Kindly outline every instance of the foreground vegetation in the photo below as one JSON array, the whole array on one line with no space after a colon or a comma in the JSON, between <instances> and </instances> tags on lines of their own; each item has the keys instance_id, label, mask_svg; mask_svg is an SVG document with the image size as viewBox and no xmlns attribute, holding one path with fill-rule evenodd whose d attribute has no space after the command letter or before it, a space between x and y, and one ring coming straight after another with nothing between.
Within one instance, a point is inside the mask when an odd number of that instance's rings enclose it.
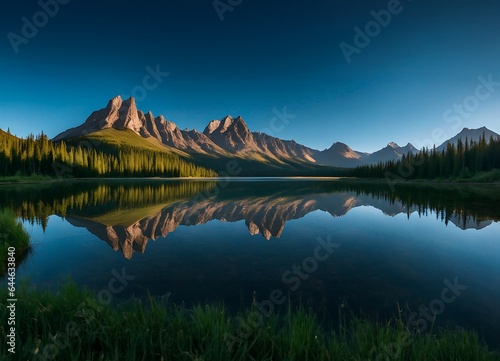
<instances>
[{"instance_id":1,"label":"foreground vegetation","mask_svg":"<svg viewBox=\"0 0 500 361\"><path fill-rule=\"evenodd\" d=\"M39 175L33 174L29 176L23 176L19 174L12 176L0 176L0 184L3 183L23 183L40 182L54 181L57 178L43 175Z\"/></svg>"},{"instance_id":2,"label":"foreground vegetation","mask_svg":"<svg viewBox=\"0 0 500 361\"><path fill-rule=\"evenodd\" d=\"M18 265L26 256L31 248L29 236L21 223L17 222L16 218L13 212L9 210L0 210L0 275L2 275L6 272L7 268L8 251L9 247L14 247L15 249L16 260Z\"/></svg>"},{"instance_id":3,"label":"foreground vegetation","mask_svg":"<svg viewBox=\"0 0 500 361\"><path fill-rule=\"evenodd\" d=\"M144 301L136 299L115 303L114 307L100 303L94 294L78 290L76 286L69 283L57 294L22 288L18 290L17 319L17 340L16 355L11 355L4 346L1 352L2 359L45 360L218 360L387 360L500 360L499 353L489 352L476 335L462 330L444 331L437 335L410 333L401 321L378 324L358 319L342 323L336 331L325 331L312 313L304 308L290 309L284 314L273 313L259 320L255 307L235 317L231 316L223 306L199 306L190 309L172 306L166 297ZM5 307L1 307L0 336L4 341L7 337L6 327L8 315ZM241 327L241 318L245 323L260 322L256 327ZM7 298L6 291L2 289L0 296L2 302Z\"/></svg>"}]
</instances>

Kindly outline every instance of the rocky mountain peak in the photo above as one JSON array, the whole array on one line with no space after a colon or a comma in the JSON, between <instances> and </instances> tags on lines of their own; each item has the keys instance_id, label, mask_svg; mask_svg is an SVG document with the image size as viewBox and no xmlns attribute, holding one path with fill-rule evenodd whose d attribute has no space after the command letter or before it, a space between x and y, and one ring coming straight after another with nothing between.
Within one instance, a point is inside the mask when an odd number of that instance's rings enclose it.
<instances>
[{"instance_id":1,"label":"rocky mountain peak","mask_svg":"<svg viewBox=\"0 0 500 361\"><path fill-rule=\"evenodd\" d=\"M228 116L227 116L221 120L218 129L217 127L217 131L220 133L222 133L226 132L229 127L233 124L234 120L230 115Z\"/></svg>"},{"instance_id":2,"label":"rocky mountain peak","mask_svg":"<svg viewBox=\"0 0 500 361\"><path fill-rule=\"evenodd\" d=\"M132 97L122 102L123 103L119 109L118 119L114 122L113 127L119 129L130 129L139 134L141 130L143 124L139 118L139 114L136 105L135 99Z\"/></svg>"},{"instance_id":3,"label":"rocky mountain peak","mask_svg":"<svg viewBox=\"0 0 500 361\"><path fill-rule=\"evenodd\" d=\"M165 118L164 119L163 115L159 115L159 116L155 118L155 121L160 124L166 124L167 122Z\"/></svg>"},{"instance_id":4,"label":"rocky mountain peak","mask_svg":"<svg viewBox=\"0 0 500 361\"><path fill-rule=\"evenodd\" d=\"M122 102L122 108L127 108L132 110L137 111L137 109L136 102L134 97L130 97L130 98L123 101Z\"/></svg>"},{"instance_id":5,"label":"rocky mountain peak","mask_svg":"<svg viewBox=\"0 0 500 361\"><path fill-rule=\"evenodd\" d=\"M109 100L108 104L106 108L107 109L108 109L111 111L115 110L119 110L119 109L122 105L123 100L122 99L119 95Z\"/></svg>"},{"instance_id":6,"label":"rocky mountain peak","mask_svg":"<svg viewBox=\"0 0 500 361\"><path fill-rule=\"evenodd\" d=\"M239 116L233 121L234 122L230 125L234 128L239 132L242 133L250 133L250 131L246 123L241 116Z\"/></svg>"},{"instance_id":7,"label":"rocky mountain peak","mask_svg":"<svg viewBox=\"0 0 500 361\"><path fill-rule=\"evenodd\" d=\"M178 129L178 127L175 123L170 121L166 121L166 129L170 131L176 131L174 130Z\"/></svg>"},{"instance_id":8,"label":"rocky mountain peak","mask_svg":"<svg viewBox=\"0 0 500 361\"><path fill-rule=\"evenodd\" d=\"M203 132L203 134L208 135L212 134L220 125L221 121L217 120L212 120L207 126Z\"/></svg>"}]
</instances>

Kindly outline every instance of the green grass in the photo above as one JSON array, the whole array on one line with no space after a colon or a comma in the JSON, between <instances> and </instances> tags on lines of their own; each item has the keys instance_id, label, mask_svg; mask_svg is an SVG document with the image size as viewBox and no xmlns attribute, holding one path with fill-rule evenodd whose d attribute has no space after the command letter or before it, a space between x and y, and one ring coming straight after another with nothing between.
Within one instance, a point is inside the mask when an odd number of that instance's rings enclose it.
<instances>
[{"instance_id":1,"label":"green grass","mask_svg":"<svg viewBox=\"0 0 500 361\"><path fill-rule=\"evenodd\" d=\"M119 130L112 128L108 128L90 134L84 137L93 141L93 144L99 144L99 142L103 142L107 144L119 147L127 146L126 147L132 146L136 148L157 151L168 152L190 158L188 155L180 150L173 148L163 144L156 139L151 137L149 138L144 138L133 131L127 129L123 130Z\"/></svg>"},{"instance_id":2,"label":"green grass","mask_svg":"<svg viewBox=\"0 0 500 361\"><path fill-rule=\"evenodd\" d=\"M38 175L34 174L30 176L13 175L15 176L0 176L0 184L3 183L16 183L33 182L52 181L56 179L57 178L43 175Z\"/></svg>"},{"instance_id":3,"label":"green grass","mask_svg":"<svg viewBox=\"0 0 500 361\"><path fill-rule=\"evenodd\" d=\"M0 275L3 275L7 271L8 247L15 247L15 253L16 263L19 264L27 255L31 249L30 239L29 235L20 222L17 222L14 214L9 210L0 210Z\"/></svg>"},{"instance_id":4,"label":"green grass","mask_svg":"<svg viewBox=\"0 0 500 361\"><path fill-rule=\"evenodd\" d=\"M69 283L58 293L43 292L22 287L17 292L17 347L15 357L9 354L6 347L1 348L0 357L5 360L157 360L214 360L218 361L241 360L397 360L500 360L500 355L489 351L476 335L462 330L444 331L437 335L410 333L401 321L396 320L383 325L360 319L342 323L336 331L325 331L312 312L304 308L290 309L283 314L275 313L263 318L262 324L242 330L237 317L247 320L255 309L240 313L238 317L230 315L223 306L199 306L191 308L177 307L168 302L168 297L145 300L131 299L120 302L114 302L112 306L99 304L94 294L80 290L73 284ZM6 340L7 309L2 305L0 321L0 339ZM5 290L0 290L0 299L5 300L7 295Z\"/></svg>"},{"instance_id":5,"label":"green grass","mask_svg":"<svg viewBox=\"0 0 500 361\"><path fill-rule=\"evenodd\" d=\"M499 182L500 180L500 169L496 169L486 172L479 172L468 178L465 177L461 178L457 178L457 181L462 182Z\"/></svg>"}]
</instances>

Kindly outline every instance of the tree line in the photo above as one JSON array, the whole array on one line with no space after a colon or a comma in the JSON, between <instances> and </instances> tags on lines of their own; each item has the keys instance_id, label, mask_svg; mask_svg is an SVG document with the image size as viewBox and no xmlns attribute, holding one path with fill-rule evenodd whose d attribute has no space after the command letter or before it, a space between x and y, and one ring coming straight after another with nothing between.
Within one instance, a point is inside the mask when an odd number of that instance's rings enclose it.
<instances>
[{"instance_id":1,"label":"tree line","mask_svg":"<svg viewBox=\"0 0 500 361\"><path fill-rule=\"evenodd\" d=\"M25 139L16 137L7 132L0 130L0 176L19 176L44 175L62 177L96 177L105 176L114 177L125 176L150 177L154 176L173 177L211 177L217 175L215 171L206 168L186 161L176 154L148 149L138 148L131 146L118 146L102 143L97 147L89 146L90 142L67 143L63 141L53 143L46 135L42 134L35 136L31 134Z\"/></svg>"},{"instance_id":2,"label":"tree line","mask_svg":"<svg viewBox=\"0 0 500 361\"><path fill-rule=\"evenodd\" d=\"M500 169L500 139L492 137L487 142L484 132L478 141L475 142L466 138L465 140L459 139L456 145L453 143L448 143L445 149L438 151L435 146L432 149L426 148L415 154L410 152L402 157L400 160L383 162L373 165L366 165L357 167L349 171L349 176L373 178L408 179L464 178L470 178L480 172L487 172L496 169Z\"/></svg>"}]
</instances>

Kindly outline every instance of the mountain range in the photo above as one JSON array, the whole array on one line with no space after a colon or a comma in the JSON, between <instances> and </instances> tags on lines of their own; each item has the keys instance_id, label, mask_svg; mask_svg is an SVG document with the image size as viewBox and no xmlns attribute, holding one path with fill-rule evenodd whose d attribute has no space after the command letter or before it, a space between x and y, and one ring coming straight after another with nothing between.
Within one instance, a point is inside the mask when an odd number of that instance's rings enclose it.
<instances>
[{"instance_id":1,"label":"mountain range","mask_svg":"<svg viewBox=\"0 0 500 361\"><path fill-rule=\"evenodd\" d=\"M221 157L228 158L235 157L257 161L262 163L287 164L291 162L309 165L320 165L347 168L399 159L410 152L416 153L420 150L409 143L403 147L391 142L385 147L371 154L354 150L344 143L334 142L330 148L321 151L299 144L293 140L285 140L259 132L252 132L241 116L235 118L227 116L219 120L211 120L202 132L195 130L181 130L178 126L161 115L155 117L151 112L145 113L137 108L134 97L124 100L119 95L109 101L106 107L91 113L84 123L77 127L69 129L56 136L53 140L57 141L83 137L109 129L124 130L129 130L148 140L153 140L165 148L193 158L199 156L216 158ZM472 130L465 128L458 135L439 146L438 150L445 148L449 142L456 143L459 138L477 141L484 133L488 140L490 136L499 137L499 135L483 127L479 129Z\"/></svg>"}]
</instances>

